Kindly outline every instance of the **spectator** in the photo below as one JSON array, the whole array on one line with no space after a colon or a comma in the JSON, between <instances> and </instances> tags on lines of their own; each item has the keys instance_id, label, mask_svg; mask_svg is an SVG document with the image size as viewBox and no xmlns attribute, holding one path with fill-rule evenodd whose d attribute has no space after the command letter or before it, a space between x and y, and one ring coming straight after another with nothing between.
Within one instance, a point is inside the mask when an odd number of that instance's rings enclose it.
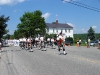
<instances>
[{"instance_id":1,"label":"spectator","mask_svg":"<svg viewBox=\"0 0 100 75\"><path fill-rule=\"evenodd\" d=\"M0 41L0 50L1 52L2 43Z\"/></svg>"},{"instance_id":2,"label":"spectator","mask_svg":"<svg viewBox=\"0 0 100 75\"><path fill-rule=\"evenodd\" d=\"M79 37L77 40L77 47L79 47Z\"/></svg>"},{"instance_id":3,"label":"spectator","mask_svg":"<svg viewBox=\"0 0 100 75\"><path fill-rule=\"evenodd\" d=\"M98 49L100 49L100 39L99 37L98 44Z\"/></svg>"},{"instance_id":4,"label":"spectator","mask_svg":"<svg viewBox=\"0 0 100 75\"><path fill-rule=\"evenodd\" d=\"M90 49L90 41L91 41L88 37L88 46Z\"/></svg>"},{"instance_id":5,"label":"spectator","mask_svg":"<svg viewBox=\"0 0 100 75\"><path fill-rule=\"evenodd\" d=\"M81 38L79 38L79 48L81 45Z\"/></svg>"}]
</instances>

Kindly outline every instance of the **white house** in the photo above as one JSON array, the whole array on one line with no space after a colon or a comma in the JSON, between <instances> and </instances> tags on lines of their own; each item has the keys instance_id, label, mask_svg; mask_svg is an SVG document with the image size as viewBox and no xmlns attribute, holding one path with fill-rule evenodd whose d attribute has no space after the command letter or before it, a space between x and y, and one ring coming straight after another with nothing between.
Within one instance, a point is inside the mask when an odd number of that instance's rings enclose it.
<instances>
[{"instance_id":1,"label":"white house","mask_svg":"<svg viewBox=\"0 0 100 75\"><path fill-rule=\"evenodd\" d=\"M55 23L46 23L47 28L46 32L49 34L56 34L59 35L62 31L62 33L65 38L68 37L72 37L73 39L73 27L67 24L58 23L58 21L57 19Z\"/></svg>"}]
</instances>

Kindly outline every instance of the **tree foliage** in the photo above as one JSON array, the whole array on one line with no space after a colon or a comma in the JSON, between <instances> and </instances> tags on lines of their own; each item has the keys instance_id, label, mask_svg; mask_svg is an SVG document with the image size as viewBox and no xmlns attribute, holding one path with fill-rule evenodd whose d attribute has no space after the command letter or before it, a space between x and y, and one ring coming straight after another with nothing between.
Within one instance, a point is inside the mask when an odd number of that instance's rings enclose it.
<instances>
[{"instance_id":1,"label":"tree foliage","mask_svg":"<svg viewBox=\"0 0 100 75\"><path fill-rule=\"evenodd\" d=\"M90 29L88 31L87 37L91 39L89 40L95 40L95 32L93 28L91 26Z\"/></svg>"},{"instance_id":2,"label":"tree foliage","mask_svg":"<svg viewBox=\"0 0 100 75\"><path fill-rule=\"evenodd\" d=\"M0 17L0 38L2 38L4 34L5 34L9 31L7 30L6 29L7 25L6 22L8 22L9 18L10 17L4 17L6 16L2 15Z\"/></svg>"},{"instance_id":3,"label":"tree foliage","mask_svg":"<svg viewBox=\"0 0 100 75\"><path fill-rule=\"evenodd\" d=\"M42 12L39 10L37 10L33 12L25 12L22 17L20 17L21 24L20 22L17 26L17 28L18 32L15 31L15 35L20 34L22 34L22 36L27 36L25 37L33 36L37 34L41 34L39 35L43 34L42 35L46 33L46 28L45 30L46 27L45 20L42 16Z\"/></svg>"},{"instance_id":4,"label":"tree foliage","mask_svg":"<svg viewBox=\"0 0 100 75\"><path fill-rule=\"evenodd\" d=\"M23 36L23 33L19 33L21 32L19 30L15 30L14 33L14 38L17 39L18 39Z\"/></svg>"}]
</instances>

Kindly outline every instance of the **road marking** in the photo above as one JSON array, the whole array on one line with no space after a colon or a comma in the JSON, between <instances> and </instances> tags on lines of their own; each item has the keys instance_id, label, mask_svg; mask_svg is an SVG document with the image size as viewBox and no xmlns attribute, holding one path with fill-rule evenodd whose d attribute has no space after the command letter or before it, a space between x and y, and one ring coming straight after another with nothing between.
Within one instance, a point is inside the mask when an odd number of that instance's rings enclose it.
<instances>
[{"instance_id":1,"label":"road marking","mask_svg":"<svg viewBox=\"0 0 100 75\"><path fill-rule=\"evenodd\" d=\"M75 55L74 57L73 55L73 58L85 61L97 64L97 63L100 64L100 60L88 59L89 58L79 57Z\"/></svg>"}]
</instances>

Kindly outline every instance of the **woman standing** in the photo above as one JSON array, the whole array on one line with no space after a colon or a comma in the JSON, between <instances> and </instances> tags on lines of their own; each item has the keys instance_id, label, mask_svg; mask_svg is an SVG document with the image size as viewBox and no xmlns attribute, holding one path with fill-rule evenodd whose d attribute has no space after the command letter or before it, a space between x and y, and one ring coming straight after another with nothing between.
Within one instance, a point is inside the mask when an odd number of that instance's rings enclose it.
<instances>
[{"instance_id":1,"label":"woman standing","mask_svg":"<svg viewBox=\"0 0 100 75\"><path fill-rule=\"evenodd\" d=\"M100 37L98 40L98 49L100 49Z\"/></svg>"},{"instance_id":2,"label":"woman standing","mask_svg":"<svg viewBox=\"0 0 100 75\"><path fill-rule=\"evenodd\" d=\"M2 43L0 41L0 50L1 52Z\"/></svg>"}]
</instances>

